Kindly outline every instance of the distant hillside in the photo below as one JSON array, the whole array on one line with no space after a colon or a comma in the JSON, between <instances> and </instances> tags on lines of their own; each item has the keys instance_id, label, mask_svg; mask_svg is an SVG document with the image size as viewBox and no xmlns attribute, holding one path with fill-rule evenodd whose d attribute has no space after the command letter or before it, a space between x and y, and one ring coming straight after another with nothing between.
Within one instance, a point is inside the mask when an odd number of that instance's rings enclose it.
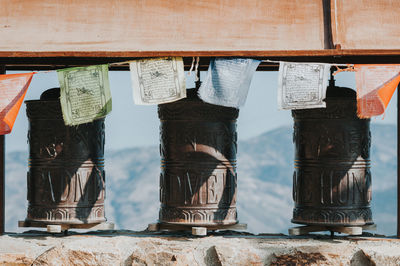
<instances>
[{"instance_id":1,"label":"distant hillside","mask_svg":"<svg viewBox=\"0 0 400 266\"><path fill-rule=\"evenodd\" d=\"M239 142L238 149L238 215L241 222L247 223L251 232L278 232L287 233L288 227L293 226L290 222L293 205L291 197L293 164L292 127L283 127L265 133L257 137L244 141ZM159 168L160 160L157 146L143 148L136 148L106 152L106 180L107 188L106 215L109 221L114 221L119 228L138 230L144 229L148 223L155 222L158 216L159 200L158 196ZM374 220L378 225L378 232L390 235L395 235L396 209L396 181L397 167L396 125L372 125L372 152L373 214ZM7 153L6 162L6 230L11 231L16 231L17 221L26 217L26 175L27 155L20 152Z\"/></svg>"}]
</instances>

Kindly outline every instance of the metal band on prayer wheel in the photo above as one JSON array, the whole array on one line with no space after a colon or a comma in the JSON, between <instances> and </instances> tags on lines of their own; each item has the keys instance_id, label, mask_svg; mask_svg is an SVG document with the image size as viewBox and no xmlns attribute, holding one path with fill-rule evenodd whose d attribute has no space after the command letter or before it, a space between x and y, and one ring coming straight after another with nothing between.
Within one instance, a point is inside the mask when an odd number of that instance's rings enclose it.
<instances>
[{"instance_id":1,"label":"metal band on prayer wheel","mask_svg":"<svg viewBox=\"0 0 400 266\"><path fill-rule=\"evenodd\" d=\"M27 175L28 191L28 211L26 221L43 222L49 224L66 224L99 223L105 221L104 210L105 184L104 159L104 144L105 138L104 119L100 119L93 122L76 126L65 126L62 115L58 89L52 89L43 93L40 100L26 101L29 124L28 140L29 144L29 170Z\"/></svg>"},{"instance_id":2,"label":"metal band on prayer wheel","mask_svg":"<svg viewBox=\"0 0 400 266\"><path fill-rule=\"evenodd\" d=\"M161 208L159 214L159 221L165 223L191 225L200 225L204 226L221 224L226 225L237 223L236 200L237 177L236 172L236 158L237 144L236 121L239 111L238 109L208 104L201 101L197 96L197 90L188 90L188 98L172 103L159 105L158 112L161 123L160 128L160 148L161 160L160 193Z\"/></svg>"},{"instance_id":3,"label":"metal band on prayer wheel","mask_svg":"<svg viewBox=\"0 0 400 266\"><path fill-rule=\"evenodd\" d=\"M293 177L293 198L295 202L292 222L310 225L345 226L359 226L373 223L370 206L371 194L370 149L371 142L370 125L369 119L361 119L357 118L356 93L350 89L338 87L329 87L327 93L326 108L298 110L291 111L294 119L294 132L293 139L295 146L295 169Z\"/></svg>"}]
</instances>

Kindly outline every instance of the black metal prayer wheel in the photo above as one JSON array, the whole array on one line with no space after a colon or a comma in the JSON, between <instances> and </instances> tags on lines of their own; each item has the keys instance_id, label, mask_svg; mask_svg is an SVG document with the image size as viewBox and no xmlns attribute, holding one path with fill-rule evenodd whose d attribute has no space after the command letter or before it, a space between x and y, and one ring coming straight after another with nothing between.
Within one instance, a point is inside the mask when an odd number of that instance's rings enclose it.
<instances>
[{"instance_id":1,"label":"black metal prayer wheel","mask_svg":"<svg viewBox=\"0 0 400 266\"><path fill-rule=\"evenodd\" d=\"M208 104L201 101L198 97L196 89L190 89L185 99L172 103L158 105L158 112L160 120L160 147L161 163L160 186L160 198L161 206L159 214L159 222L173 224L210 226L237 224L236 199L237 180L236 167L237 137L236 122L239 113L238 109Z\"/></svg>"},{"instance_id":2,"label":"black metal prayer wheel","mask_svg":"<svg viewBox=\"0 0 400 266\"><path fill-rule=\"evenodd\" d=\"M29 124L28 140L29 144L29 170L27 175L28 193L28 201L27 222L42 222L46 224L66 224L99 223L105 221L104 210L105 184L104 159L104 148L105 136L104 119L98 119L93 122L75 126L65 126L62 115L58 89L52 89L43 93L40 100L26 101Z\"/></svg>"},{"instance_id":3,"label":"black metal prayer wheel","mask_svg":"<svg viewBox=\"0 0 400 266\"><path fill-rule=\"evenodd\" d=\"M294 119L294 132L293 139L295 146L295 169L293 177L293 197L295 205L292 222L300 224L334 226L358 226L373 224L370 206L371 194L370 149L371 142L370 125L370 119L361 119L357 117L356 94L352 89L330 86L327 91L326 108L295 110L291 112Z\"/></svg>"}]
</instances>

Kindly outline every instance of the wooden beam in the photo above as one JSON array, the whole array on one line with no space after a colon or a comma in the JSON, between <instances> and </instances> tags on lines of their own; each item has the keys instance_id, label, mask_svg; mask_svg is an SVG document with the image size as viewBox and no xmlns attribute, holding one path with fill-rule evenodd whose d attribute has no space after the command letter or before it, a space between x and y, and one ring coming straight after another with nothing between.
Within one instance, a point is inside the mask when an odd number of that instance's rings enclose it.
<instances>
[{"instance_id":1,"label":"wooden beam","mask_svg":"<svg viewBox=\"0 0 400 266\"><path fill-rule=\"evenodd\" d=\"M400 1L396 0L332 0L331 5L332 29L333 40L334 44L340 45L342 49L350 50L357 49L398 49L400 46L400 16L398 15L400 11Z\"/></svg>"},{"instance_id":2,"label":"wooden beam","mask_svg":"<svg viewBox=\"0 0 400 266\"><path fill-rule=\"evenodd\" d=\"M400 12L400 1L376 0L356 0L352 1L334 0L311 1L307 0L199 0L193 1L171 0L160 1L156 0L121 0L117 1L67 0L0 0L0 39L6 41L0 42L0 57L14 58L27 57L107 57L112 58L119 57L198 56L210 57L217 56L267 57L312 56L383 56L400 54L400 17L396 15Z\"/></svg>"},{"instance_id":3,"label":"wooden beam","mask_svg":"<svg viewBox=\"0 0 400 266\"><path fill-rule=\"evenodd\" d=\"M5 231L5 135L0 135L0 235L3 235ZM0 74L5 74L7 69L3 66L5 65L0 65Z\"/></svg>"},{"instance_id":4,"label":"wooden beam","mask_svg":"<svg viewBox=\"0 0 400 266\"><path fill-rule=\"evenodd\" d=\"M42 51L38 52L26 51L0 51L0 58L43 58L47 57L74 58L110 58L111 60L114 58L136 58L151 57L174 56L191 57L195 56L206 57L228 57L232 56L237 57L263 57L267 58L272 57L313 57L317 56L326 57L333 56L337 57L344 56L381 56L400 55L400 49L349 49L345 50L341 49L300 50L263 50L239 50L231 51L227 50L191 51L113 51Z\"/></svg>"},{"instance_id":5,"label":"wooden beam","mask_svg":"<svg viewBox=\"0 0 400 266\"><path fill-rule=\"evenodd\" d=\"M135 59L138 57L94 57L89 57L0 57L0 65L5 65L8 70L22 70L26 71L49 70L61 69L61 68L92 65L126 61ZM252 57L259 59L268 59L276 61L310 62L338 63L343 64L349 63L352 64L400 64L400 49L398 52L391 55L350 55L332 56L331 52L325 56L318 55L310 56L281 56L259 57ZM278 71L278 63L262 62L257 69L259 71ZM201 56L199 68L202 71L207 70L211 57ZM128 64L124 65L110 65L110 70L129 70ZM192 57L184 57L184 65L186 70L189 70L192 62Z\"/></svg>"},{"instance_id":6,"label":"wooden beam","mask_svg":"<svg viewBox=\"0 0 400 266\"><path fill-rule=\"evenodd\" d=\"M397 238L400 238L400 106L399 108L400 100L400 84L397 89Z\"/></svg>"},{"instance_id":7,"label":"wooden beam","mask_svg":"<svg viewBox=\"0 0 400 266\"><path fill-rule=\"evenodd\" d=\"M79 52L103 52L93 56L105 56L104 52L128 52L131 56L138 56L142 52L150 57L153 52L166 51L192 51L196 52L221 51L232 52L237 55L239 51L312 50L324 49L323 1L297 0L200 0L193 1L181 0L120 0L116 1L108 0L97 1L89 0L0 0L0 43L0 51L11 52L55 52L57 56ZM132 55L131 51L137 51Z\"/></svg>"}]
</instances>

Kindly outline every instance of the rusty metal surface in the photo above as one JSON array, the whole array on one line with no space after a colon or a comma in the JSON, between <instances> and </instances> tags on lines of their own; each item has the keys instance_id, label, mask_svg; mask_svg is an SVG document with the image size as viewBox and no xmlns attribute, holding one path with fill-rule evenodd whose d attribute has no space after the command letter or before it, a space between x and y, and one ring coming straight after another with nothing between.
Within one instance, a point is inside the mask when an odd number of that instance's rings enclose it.
<instances>
[{"instance_id":1,"label":"rusty metal surface","mask_svg":"<svg viewBox=\"0 0 400 266\"><path fill-rule=\"evenodd\" d=\"M161 206L158 219L163 223L207 226L221 224L237 224L236 199L237 184L236 163L237 142L236 121L239 113L238 109L213 105L202 102L197 96L196 90L188 90L188 98L172 103L159 105L158 112L161 123L160 128L160 153L161 157L160 196Z\"/></svg>"},{"instance_id":2,"label":"rusty metal surface","mask_svg":"<svg viewBox=\"0 0 400 266\"><path fill-rule=\"evenodd\" d=\"M104 142L105 138L104 119L100 119L93 122L74 127L64 126L59 99L59 91L49 90L42 94L41 100L26 101L29 124L28 140L29 144L29 170L27 174L28 194L27 193L28 205L27 221L36 221L51 224L62 224L97 223L105 221L104 210L105 184L104 159Z\"/></svg>"},{"instance_id":3,"label":"rusty metal surface","mask_svg":"<svg viewBox=\"0 0 400 266\"><path fill-rule=\"evenodd\" d=\"M370 206L371 194L370 154L371 136L369 127L370 119L359 119L356 114L356 100L355 92L347 88L328 88L327 99L327 108L299 110L291 111L294 119L294 132L293 139L295 147L295 169L293 177L293 198L295 202L292 223L315 225L350 226L373 224Z\"/></svg>"}]
</instances>

